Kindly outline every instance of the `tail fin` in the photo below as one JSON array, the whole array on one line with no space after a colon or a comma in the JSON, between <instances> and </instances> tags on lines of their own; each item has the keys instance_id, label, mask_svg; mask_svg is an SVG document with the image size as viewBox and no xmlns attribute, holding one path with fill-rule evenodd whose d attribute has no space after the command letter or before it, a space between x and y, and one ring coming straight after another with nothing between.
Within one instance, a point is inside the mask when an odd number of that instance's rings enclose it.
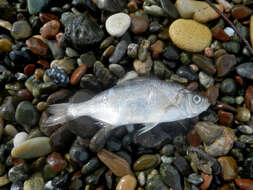
<instances>
[{"instance_id":1,"label":"tail fin","mask_svg":"<svg viewBox=\"0 0 253 190\"><path fill-rule=\"evenodd\" d=\"M48 126L52 126L60 124L65 123L69 120L70 120L69 113L68 111L71 104L69 103L60 103L62 104L57 104L49 105L49 106L47 110L49 114L49 118L45 121L44 120L43 125Z\"/></svg>"}]
</instances>

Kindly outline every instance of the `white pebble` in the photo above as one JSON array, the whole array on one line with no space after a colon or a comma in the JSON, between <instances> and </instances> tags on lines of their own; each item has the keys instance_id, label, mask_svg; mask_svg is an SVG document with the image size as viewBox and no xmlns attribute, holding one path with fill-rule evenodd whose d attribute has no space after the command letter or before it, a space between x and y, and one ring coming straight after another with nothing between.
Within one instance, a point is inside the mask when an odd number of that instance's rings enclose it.
<instances>
[{"instance_id":1,"label":"white pebble","mask_svg":"<svg viewBox=\"0 0 253 190\"><path fill-rule=\"evenodd\" d=\"M13 141L14 147L17 147L23 144L24 141L25 143L26 139L27 141L28 135L26 132L18 132L20 133L16 134Z\"/></svg>"},{"instance_id":2,"label":"white pebble","mask_svg":"<svg viewBox=\"0 0 253 190\"><path fill-rule=\"evenodd\" d=\"M127 31L130 26L131 22L131 18L127 14L123 13L116 13L118 14L114 14L107 19L105 24L107 32L112 36L116 37L120 37Z\"/></svg>"},{"instance_id":3,"label":"white pebble","mask_svg":"<svg viewBox=\"0 0 253 190\"><path fill-rule=\"evenodd\" d=\"M235 31L234 32L233 28L229 27L226 27L224 30L225 33L230 37L234 35Z\"/></svg>"}]
</instances>

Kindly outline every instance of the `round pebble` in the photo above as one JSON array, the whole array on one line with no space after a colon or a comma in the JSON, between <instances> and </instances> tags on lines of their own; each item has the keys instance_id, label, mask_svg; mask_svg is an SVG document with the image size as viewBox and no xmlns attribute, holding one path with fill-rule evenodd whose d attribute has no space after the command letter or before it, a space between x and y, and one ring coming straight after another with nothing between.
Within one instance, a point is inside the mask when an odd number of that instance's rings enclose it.
<instances>
[{"instance_id":1,"label":"round pebble","mask_svg":"<svg viewBox=\"0 0 253 190\"><path fill-rule=\"evenodd\" d=\"M174 44L178 47L184 50L192 52L200 52L202 51L211 44L212 37L212 33L208 27L193 20L187 19L189 20L183 19L177 19L177 20L173 22L170 26L169 31L170 37Z\"/></svg>"},{"instance_id":2,"label":"round pebble","mask_svg":"<svg viewBox=\"0 0 253 190\"><path fill-rule=\"evenodd\" d=\"M105 25L107 31L111 36L120 37L127 31L130 26L131 22L131 18L127 14L123 13L116 13L118 14L114 14L107 19Z\"/></svg>"},{"instance_id":3,"label":"round pebble","mask_svg":"<svg viewBox=\"0 0 253 190\"><path fill-rule=\"evenodd\" d=\"M16 134L13 140L14 147L17 147L21 145L27 140L28 136L29 135L25 132L18 132L20 133Z\"/></svg>"},{"instance_id":4,"label":"round pebble","mask_svg":"<svg viewBox=\"0 0 253 190\"><path fill-rule=\"evenodd\" d=\"M32 35L32 29L30 25L27 21L23 20L19 20L21 21L17 21L13 23L13 26L11 30L11 35L17 40L25 39L26 38Z\"/></svg>"},{"instance_id":5,"label":"round pebble","mask_svg":"<svg viewBox=\"0 0 253 190\"><path fill-rule=\"evenodd\" d=\"M233 28L229 27L226 27L224 30L225 33L230 37L232 37L234 35L235 31L234 32Z\"/></svg>"}]
</instances>

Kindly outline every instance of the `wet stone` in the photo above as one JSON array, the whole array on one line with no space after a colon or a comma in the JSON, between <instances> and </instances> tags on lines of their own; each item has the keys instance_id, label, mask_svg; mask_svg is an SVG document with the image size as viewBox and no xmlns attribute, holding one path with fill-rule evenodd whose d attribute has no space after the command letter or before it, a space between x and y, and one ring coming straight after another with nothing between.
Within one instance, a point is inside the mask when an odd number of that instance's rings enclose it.
<instances>
[{"instance_id":1,"label":"wet stone","mask_svg":"<svg viewBox=\"0 0 253 190\"><path fill-rule=\"evenodd\" d=\"M231 125L234 119L234 117L232 113L223 111L224 110L219 110L218 112L219 122L220 124L228 126L229 125Z\"/></svg>"},{"instance_id":2,"label":"wet stone","mask_svg":"<svg viewBox=\"0 0 253 190\"><path fill-rule=\"evenodd\" d=\"M222 47L228 52L235 54L238 54L241 48L240 43L239 43L235 41L230 41L222 43Z\"/></svg>"},{"instance_id":3,"label":"wet stone","mask_svg":"<svg viewBox=\"0 0 253 190\"><path fill-rule=\"evenodd\" d=\"M84 64L80 66L72 73L72 75L70 79L70 84L73 85L77 85L81 78L85 73L87 70L87 65Z\"/></svg>"},{"instance_id":4,"label":"wet stone","mask_svg":"<svg viewBox=\"0 0 253 190\"><path fill-rule=\"evenodd\" d=\"M253 144L253 136L251 135L242 135L239 137L239 141L243 143L249 144Z\"/></svg>"},{"instance_id":5,"label":"wet stone","mask_svg":"<svg viewBox=\"0 0 253 190\"><path fill-rule=\"evenodd\" d=\"M125 175L127 176L123 176L118 183L116 187L116 190L134 190L137 184L137 181L135 177L130 175Z\"/></svg>"},{"instance_id":6,"label":"wet stone","mask_svg":"<svg viewBox=\"0 0 253 190\"><path fill-rule=\"evenodd\" d=\"M180 156L178 156L174 159L173 164L181 174L181 175L185 176L189 175L190 171L190 167L187 161L184 157Z\"/></svg>"},{"instance_id":7,"label":"wet stone","mask_svg":"<svg viewBox=\"0 0 253 190\"><path fill-rule=\"evenodd\" d=\"M154 168L156 166L160 163L160 157L157 155L144 155L142 156L136 160L135 164L134 162L133 169L136 171L140 171L145 170L150 168Z\"/></svg>"},{"instance_id":8,"label":"wet stone","mask_svg":"<svg viewBox=\"0 0 253 190\"><path fill-rule=\"evenodd\" d=\"M109 70L115 75L119 78L121 78L125 75L125 71L124 67L118 64L110 64L109 66Z\"/></svg>"},{"instance_id":9,"label":"wet stone","mask_svg":"<svg viewBox=\"0 0 253 190\"><path fill-rule=\"evenodd\" d=\"M70 149L69 153L71 160L73 160L75 162L80 163L84 163L88 161L89 155L88 150L85 148L79 145L75 144L74 143Z\"/></svg>"},{"instance_id":10,"label":"wet stone","mask_svg":"<svg viewBox=\"0 0 253 190\"><path fill-rule=\"evenodd\" d=\"M132 33L139 35L137 34L141 34L145 32L146 32L147 28L148 30L149 24L148 20L145 19L145 18L138 16L134 15L132 16L131 17L131 29L130 27L131 32L134 32Z\"/></svg>"},{"instance_id":11,"label":"wet stone","mask_svg":"<svg viewBox=\"0 0 253 190\"><path fill-rule=\"evenodd\" d=\"M17 106L20 101L20 98L12 96L7 96L4 100L0 108L0 118L1 116L4 120L11 121L15 121L15 111Z\"/></svg>"},{"instance_id":12,"label":"wet stone","mask_svg":"<svg viewBox=\"0 0 253 190\"><path fill-rule=\"evenodd\" d=\"M246 91L245 98L245 103L248 109L252 112L253 112L253 86L249 86Z\"/></svg>"},{"instance_id":13,"label":"wet stone","mask_svg":"<svg viewBox=\"0 0 253 190\"><path fill-rule=\"evenodd\" d=\"M234 55L230 55L226 54L221 56L216 60L215 65L216 63L217 72L217 76L219 77L223 77L227 75L227 74L231 72L236 64L236 57Z\"/></svg>"},{"instance_id":14,"label":"wet stone","mask_svg":"<svg viewBox=\"0 0 253 190\"><path fill-rule=\"evenodd\" d=\"M94 64L93 71L97 79L105 88L111 86L114 80L114 78L108 69L106 68L105 67L101 62L98 61Z\"/></svg>"},{"instance_id":15,"label":"wet stone","mask_svg":"<svg viewBox=\"0 0 253 190\"><path fill-rule=\"evenodd\" d=\"M237 115L235 117L236 119L242 122L246 122L250 120L251 114L249 110L247 108L243 107L239 107L238 109L237 107Z\"/></svg>"},{"instance_id":16,"label":"wet stone","mask_svg":"<svg viewBox=\"0 0 253 190\"><path fill-rule=\"evenodd\" d=\"M59 20L59 19L55 14L49 13L42 13L42 11L39 15L40 21L44 24L52 20Z\"/></svg>"},{"instance_id":17,"label":"wet stone","mask_svg":"<svg viewBox=\"0 0 253 190\"><path fill-rule=\"evenodd\" d=\"M101 91L101 86L93 74L86 74L81 78L80 83L80 87L84 89L89 89L93 91Z\"/></svg>"},{"instance_id":18,"label":"wet stone","mask_svg":"<svg viewBox=\"0 0 253 190\"><path fill-rule=\"evenodd\" d=\"M170 45L168 46L165 48L164 48L163 52L163 56L166 60L171 61L175 61L179 60L180 57L179 54L178 50L174 47L174 46Z\"/></svg>"},{"instance_id":19,"label":"wet stone","mask_svg":"<svg viewBox=\"0 0 253 190\"><path fill-rule=\"evenodd\" d=\"M49 155L48 156L46 160L47 162L56 173L57 173L62 170L67 166L67 164L66 160L62 157L60 153L54 152Z\"/></svg>"},{"instance_id":20,"label":"wet stone","mask_svg":"<svg viewBox=\"0 0 253 190\"><path fill-rule=\"evenodd\" d=\"M237 88L235 80L230 78L226 78L228 79L223 80L220 87L220 91L224 94L228 95L232 95L236 93Z\"/></svg>"},{"instance_id":21,"label":"wet stone","mask_svg":"<svg viewBox=\"0 0 253 190\"><path fill-rule=\"evenodd\" d=\"M13 140L13 143L14 147L17 147L23 144L24 141L27 140L28 136L29 135L25 132L20 132L16 134Z\"/></svg>"},{"instance_id":22,"label":"wet stone","mask_svg":"<svg viewBox=\"0 0 253 190\"><path fill-rule=\"evenodd\" d=\"M21 163L17 165L12 167L8 172L8 179L12 182L24 181L29 178L28 171L28 167L26 163Z\"/></svg>"},{"instance_id":23,"label":"wet stone","mask_svg":"<svg viewBox=\"0 0 253 190\"><path fill-rule=\"evenodd\" d=\"M115 64L119 63L119 61L123 58L126 53L128 45L128 42L125 40L121 40L116 46L114 51L112 55L110 56L109 61L111 64Z\"/></svg>"},{"instance_id":24,"label":"wet stone","mask_svg":"<svg viewBox=\"0 0 253 190\"><path fill-rule=\"evenodd\" d=\"M153 67L154 73L155 75L161 78L168 78L170 77L172 73L162 62L158 61L154 61Z\"/></svg>"},{"instance_id":25,"label":"wet stone","mask_svg":"<svg viewBox=\"0 0 253 190\"><path fill-rule=\"evenodd\" d=\"M145 61L135 60L133 64L134 66L135 71L139 74L144 75L149 74L152 68L153 62L151 56L149 55L147 59Z\"/></svg>"},{"instance_id":26,"label":"wet stone","mask_svg":"<svg viewBox=\"0 0 253 190\"><path fill-rule=\"evenodd\" d=\"M214 78L204 72L200 71L198 77L199 77L199 81L201 85L202 85L206 88L208 88L212 86L213 84L214 86Z\"/></svg>"},{"instance_id":27,"label":"wet stone","mask_svg":"<svg viewBox=\"0 0 253 190\"><path fill-rule=\"evenodd\" d=\"M208 74L212 75L216 73L216 69L214 65L212 60L210 58L200 55L193 55L192 60L197 66Z\"/></svg>"},{"instance_id":28,"label":"wet stone","mask_svg":"<svg viewBox=\"0 0 253 190\"><path fill-rule=\"evenodd\" d=\"M86 177L85 180L86 184L93 185L97 185L99 182L99 180L102 175L106 170L106 168L104 167L102 167L98 169L94 172Z\"/></svg>"},{"instance_id":29,"label":"wet stone","mask_svg":"<svg viewBox=\"0 0 253 190\"><path fill-rule=\"evenodd\" d=\"M85 53L80 56L80 58L83 64L85 64L89 67L87 68L91 68L94 64L96 62L96 58L93 51L88 51L90 52Z\"/></svg>"},{"instance_id":30,"label":"wet stone","mask_svg":"<svg viewBox=\"0 0 253 190\"><path fill-rule=\"evenodd\" d=\"M191 184L197 185L201 184L203 181L203 180L200 175L199 175L195 173L189 175L187 180L189 181L187 182L193 183Z\"/></svg>"},{"instance_id":31,"label":"wet stone","mask_svg":"<svg viewBox=\"0 0 253 190\"><path fill-rule=\"evenodd\" d=\"M245 63L241 64L238 66L236 68L237 73L241 76L252 80L253 78L253 63L251 62L247 62L249 63Z\"/></svg>"},{"instance_id":32,"label":"wet stone","mask_svg":"<svg viewBox=\"0 0 253 190\"><path fill-rule=\"evenodd\" d=\"M223 29L219 27L215 27L212 31L212 34L215 39L222 41L229 41L229 36L225 33Z\"/></svg>"},{"instance_id":33,"label":"wet stone","mask_svg":"<svg viewBox=\"0 0 253 190\"><path fill-rule=\"evenodd\" d=\"M181 181L180 176L177 170L172 166L170 164L162 163L160 166L160 171L161 177L164 183L170 187L174 189L182 190L182 186L180 181L180 179Z\"/></svg>"},{"instance_id":34,"label":"wet stone","mask_svg":"<svg viewBox=\"0 0 253 190\"><path fill-rule=\"evenodd\" d=\"M244 5L240 5L242 4L233 6L232 11L231 9L232 16L233 18L238 19L242 19L250 16L253 12L253 10Z\"/></svg>"},{"instance_id":35,"label":"wet stone","mask_svg":"<svg viewBox=\"0 0 253 190\"><path fill-rule=\"evenodd\" d=\"M173 19L177 19L179 16L179 14L174 4L169 0L160 0L161 5L163 9L168 15L169 17Z\"/></svg>"},{"instance_id":36,"label":"wet stone","mask_svg":"<svg viewBox=\"0 0 253 190\"><path fill-rule=\"evenodd\" d=\"M83 166L81 171L83 175L86 175L96 170L101 165L100 162L97 157L95 157L91 159Z\"/></svg>"},{"instance_id":37,"label":"wet stone","mask_svg":"<svg viewBox=\"0 0 253 190\"><path fill-rule=\"evenodd\" d=\"M221 173L223 180L228 181L235 179L237 176L238 171L237 166L236 160L233 157L229 156L225 156L218 158L218 162L219 162L222 168L222 173Z\"/></svg>"},{"instance_id":38,"label":"wet stone","mask_svg":"<svg viewBox=\"0 0 253 190\"><path fill-rule=\"evenodd\" d=\"M23 20L19 20L21 21L17 21L13 23L13 26L11 30L11 35L17 40L25 39L26 38L32 35L32 30L30 25L27 21Z\"/></svg>"},{"instance_id":39,"label":"wet stone","mask_svg":"<svg viewBox=\"0 0 253 190\"><path fill-rule=\"evenodd\" d=\"M184 65L184 66L179 67L176 73L178 75L181 77L185 77L186 78L190 81L194 81L198 79L198 76L196 72L194 71L189 67Z\"/></svg>"},{"instance_id":40,"label":"wet stone","mask_svg":"<svg viewBox=\"0 0 253 190\"><path fill-rule=\"evenodd\" d=\"M253 158L251 157L247 158L245 161L244 159L243 170L244 175L250 178L251 179L253 179L253 164L252 166L253 162Z\"/></svg>"},{"instance_id":41,"label":"wet stone","mask_svg":"<svg viewBox=\"0 0 253 190\"><path fill-rule=\"evenodd\" d=\"M146 189L149 190L168 190L167 184L166 186L162 180L160 175L155 175L153 176L149 179L148 180L146 185Z\"/></svg>"},{"instance_id":42,"label":"wet stone","mask_svg":"<svg viewBox=\"0 0 253 190\"><path fill-rule=\"evenodd\" d=\"M59 32L60 26L60 22L57 20L52 20L50 21L43 25L44 26L40 29L40 33L43 38L48 39L55 37L55 35Z\"/></svg>"},{"instance_id":43,"label":"wet stone","mask_svg":"<svg viewBox=\"0 0 253 190\"><path fill-rule=\"evenodd\" d=\"M39 13L42 9L44 7L48 4L49 0L34 0L36 1L32 0L28 0L27 2L28 8L28 10L30 14L34 14Z\"/></svg>"}]
</instances>

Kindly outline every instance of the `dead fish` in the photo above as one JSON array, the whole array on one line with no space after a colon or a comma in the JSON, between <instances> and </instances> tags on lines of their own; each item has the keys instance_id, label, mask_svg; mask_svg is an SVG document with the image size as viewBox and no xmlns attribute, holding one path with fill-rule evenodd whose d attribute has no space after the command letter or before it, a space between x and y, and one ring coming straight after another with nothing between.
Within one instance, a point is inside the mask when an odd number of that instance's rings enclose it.
<instances>
[{"instance_id":1,"label":"dead fish","mask_svg":"<svg viewBox=\"0 0 253 190\"><path fill-rule=\"evenodd\" d=\"M53 114L45 121L44 125L51 126L70 121L82 116L89 116L103 123L116 127L131 124L143 124L146 126L139 131L140 134L147 132L159 124L159 123L176 121L197 116L208 108L210 105L207 98L198 93L187 90L184 86L174 82L167 82L152 78L136 78L124 82L104 91L85 102L79 103L67 103L50 105L48 109L49 114Z\"/></svg>"}]
</instances>

